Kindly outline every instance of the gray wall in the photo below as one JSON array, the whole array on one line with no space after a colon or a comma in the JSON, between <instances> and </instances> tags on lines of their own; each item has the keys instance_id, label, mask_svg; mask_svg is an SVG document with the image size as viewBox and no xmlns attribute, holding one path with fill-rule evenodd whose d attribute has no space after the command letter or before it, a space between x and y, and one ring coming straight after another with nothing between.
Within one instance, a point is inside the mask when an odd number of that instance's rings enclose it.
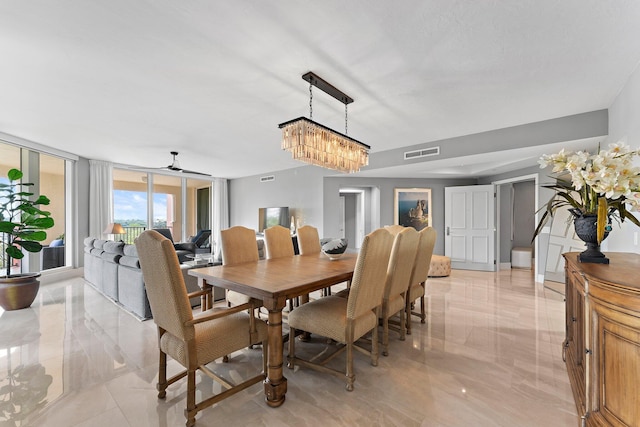
<instances>
[{"instance_id":1,"label":"gray wall","mask_svg":"<svg viewBox=\"0 0 640 427\"><path fill-rule=\"evenodd\" d=\"M500 241L500 250L499 259L501 263L510 263L511 259L512 225L510 220L512 212L511 205L512 207L512 200L511 202L513 184L500 185L498 191L500 191L500 234L498 238Z\"/></svg>"},{"instance_id":2,"label":"gray wall","mask_svg":"<svg viewBox=\"0 0 640 427\"><path fill-rule=\"evenodd\" d=\"M323 208L323 200L322 195L323 183L322 178L328 171L317 167L304 166L297 168L274 172L266 175L274 175L276 180L268 182L260 182L260 177L265 175L259 175L230 180L229 187L230 226L239 225L258 230L258 209L262 207L271 207L288 206L291 214L299 221L300 225L309 224L317 227L322 224ZM323 230L319 230L321 237Z\"/></svg>"},{"instance_id":3,"label":"gray wall","mask_svg":"<svg viewBox=\"0 0 640 427\"><path fill-rule=\"evenodd\" d=\"M532 240L535 227L535 216L534 214L536 210L534 201L535 195L535 185L533 181L526 181L524 182L518 182L513 184L514 194L513 213L514 223L512 247L532 247Z\"/></svg>"},{"instance_id":4,"label":"gray wall","mask_svg":"<svg viewBox=\"0 0 640 427\"><path fill-rule=\"evenodd\" d=\"M444 243L442 239L444 228L444 190L445 186L470 185L477 184L475 179L438 180L428 179L360 178L347 175L325 176L334 173L314 166L302 166L304 167L272 173L276 176L275 182L259 183L259 176L255 176L231 180L229 185L230 201L230 225L241 225L251 228L257 228L258 208L268 206L289 206L295 216L300 220L300 225L309 224L317 227L321 236L339 236L339 217L338 212L340 189L349 188L366 188L379 190L380 212L370 212L367 216L365 234L371 231L372 224L378 222L382 226L394 223L394 188L432 188L432 213L433 225L439 236L436 242L435 253L444 254ZM369 190L365 205L378 204L373 190Z\"/></svg>"},{"instance_id":5,"label":"gray wall","mask_svg":"<svg viewBox=\"0 0 640 427\"><path fill-rule=\"evenodd\" d=\"M624 141L635 149L640 148L640 114L640 67L636 69L612 105L609 110L610 123L607 144L613 142ZM603 241L602 247L603 251L630 252L640 253L640 245L633 242L636 235L640 243L640 228L627 221L620 227L613 225L613 230L607 239Z\"/></svg>"}]
</instances>

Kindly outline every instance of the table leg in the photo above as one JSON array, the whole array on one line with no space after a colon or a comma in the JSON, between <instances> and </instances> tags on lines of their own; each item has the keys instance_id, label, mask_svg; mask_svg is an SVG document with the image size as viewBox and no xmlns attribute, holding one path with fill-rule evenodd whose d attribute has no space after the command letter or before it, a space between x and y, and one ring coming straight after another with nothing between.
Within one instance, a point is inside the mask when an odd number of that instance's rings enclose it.
<instances>
[{"instance_id":1,"label":"table leg","mask_svg":"<svg viewBox=\"0 0 640 427\"><path fill-rule=\"evenodd\" d=\"M203 278L198 277L198 285L202 290L206 290L210 291L201 296L201 311L205 311L212 308L213 302L213 295L212 297L213 290L211 285L206 282Z\"/></svg>"},{"instance_id":2,"label":"table leg","mask_svg":"<svg viewBox=\"0 0 640 427\"><path fill-rule=\"evenodd\" d=\"M272 407L278 407L284 403L287 386L287 380L283 375L283 347L282 324L282 307L269 310L268 319L268 348L267 377L264 381L265 399L267 404Z\"/></svg>"}]
</instances>

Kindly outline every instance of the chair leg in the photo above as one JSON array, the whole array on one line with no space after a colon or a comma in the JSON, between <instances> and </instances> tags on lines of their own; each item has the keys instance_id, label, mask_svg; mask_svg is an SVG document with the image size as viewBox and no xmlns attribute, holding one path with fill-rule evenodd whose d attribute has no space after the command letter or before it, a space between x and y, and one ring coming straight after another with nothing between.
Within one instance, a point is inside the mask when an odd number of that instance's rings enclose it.
<instances>
[{"instance_id":1,"label":"chair leg","mask_svg":"<svg viewBox=\"0 0 640 427\"><path fill-rule=\"evenodd\" d=\"M346 345L346 374L347 380L346 391L353 391L354 388L355 376L353 369L353 342L352 338Z\"/></svg>"},{"instance_id":2,"label":"chair leg","mask_svg":"<svg viewBox=\"0 0 640 427\"><path fill-rule=\"evenodd\" d=\"M158 398L163 399L166 397L166 389L168 385L166 375L166 369L167 361L166 354L160 350L159 355L159 374L157 387L158 393Z\"/></svg>"},{"instance_id":3,"label":"chair leg","mask_svg":"<svg viewBox=\"0 0 640 427\"><path fill-rule=\"evenodd\" d=\"M411 335L411 301L407 301L405 307L406 325L407 335Z\"/></svg>"},{"instance_id":4,"label":"chair leg","mask_svg":"<svg viewBox=\"0 0 640 427\"><path fill-rule=\"evenodd\" d=\"M400 340L403 341L406 339L406 327L405 310L400 310L399 314L400 318Z\"/></svg>"},{"instance_id":5,"label":"chair leg","mask_svg":"<svg viewBox=\"0 0 640 427\"><path fill-rule=\"evenodd\" d=\"M290 328L289 335L289 350L287 367L290 369L293 369L295 365L295 332L296 332L294 328Z\"/></svg>"},{"instance_id":6,"label":"chair leg","mask_svg":"<svg viewBox=\"0 0 640 427\"><path fill-rule=\"evenodd\" d=\"M383 335L382 340L383 346L382 355L384 356L388 356L389 338L389 321L388 314L385 309L385 311L382 316L383 330Z\"/></svg>"},{"instance_id":7,"label":"chair leg","mask_svg":"<svg viewBox=\"0 0 640 427\"><path fill-rule=\"evenodd\" d=\"M186 427L193 427L195 424L195 417L197 413L196 405L195 401L196 389L195 385L196 373L194 370L188 370L187 377L187 407L185 411L185 415L187 419L186 423Z\"/></svg>"},{"instance_id":8,"label":"chair leg","mask_svg":"<svg viewBox=\"0 0 640 427\"><path fill-rule=\"evenodd\" d=\"M421 315L420 314L421 322L423 325L426 321L425 299L425 296L424 295L420 297Z\"/></svg>"},{"instance_id":9,"label":"chair leg","mask_svg":"<svg viewBox=\"0 0 640 427\"><path fill-rule=\"evenodd\" d=\"M371 364L374 366L378 366L379 346L378 340L379 338L378 328L377 326L373 328L372 335L372 341L371 360Z\"/></svg>"}]
</instances>

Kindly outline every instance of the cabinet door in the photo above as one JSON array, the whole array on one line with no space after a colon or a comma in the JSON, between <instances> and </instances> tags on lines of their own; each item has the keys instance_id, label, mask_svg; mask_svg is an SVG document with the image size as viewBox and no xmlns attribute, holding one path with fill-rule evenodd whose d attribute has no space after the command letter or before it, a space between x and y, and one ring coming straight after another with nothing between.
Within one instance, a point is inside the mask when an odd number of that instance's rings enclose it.
<instances>
[{"instance_id":1,"label":"cabinet door","mask_svg":"<svg viewBox=\"0 0 640 427\"><path fill-rule=\"evenodd\" d=\"M585 398L586 394L585 357L585 314L584 309L585 305L584 278L568 263L565 276L566 284L566 338L564 351L567 369L570 379L578 413L582 415L586 412L586 402Z\"/></svg>"},{"instance_id":2,"label":"cabinet door","mask_svg":"<svg viewBox=\"0 0 640 427\"><path fill-rule=\"evenodd\" d=\"M590 368L593 372L592 381L593 395L590 411L590 425L635 426L640 426L640 406L638 392L638 384L640 384L640 317L612 309L593 298L591 303L594 337L593 335L594 362Z\"/></svg>"}]
</instances>

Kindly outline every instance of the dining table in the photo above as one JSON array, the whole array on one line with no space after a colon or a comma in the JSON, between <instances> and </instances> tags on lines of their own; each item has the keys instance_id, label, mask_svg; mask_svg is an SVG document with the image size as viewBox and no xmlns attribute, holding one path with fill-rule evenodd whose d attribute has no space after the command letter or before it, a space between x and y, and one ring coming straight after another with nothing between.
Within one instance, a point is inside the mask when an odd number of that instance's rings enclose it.
<instances>
[{"instance_id":1,"label":"dining table","mask_svg":"<svg viewBox=\"0 0 640 427\"><path fill-rule=\"evenodd\" d=\"M225 266L212 266L190 269L187 274L197 277L199 286L204 290L217 286L238 292L261 301L268 312L268 333L267 370L264 382L265 403L274 408L284 404L287 387L287 381L283 372L283 313L287 300L352 279L358 254L354 253L344 253L339 259L331 260L323 253L308 255L298 255ZM203 298L203 310L211 308L212 298Z\"/></svg>"}]
</instances>

